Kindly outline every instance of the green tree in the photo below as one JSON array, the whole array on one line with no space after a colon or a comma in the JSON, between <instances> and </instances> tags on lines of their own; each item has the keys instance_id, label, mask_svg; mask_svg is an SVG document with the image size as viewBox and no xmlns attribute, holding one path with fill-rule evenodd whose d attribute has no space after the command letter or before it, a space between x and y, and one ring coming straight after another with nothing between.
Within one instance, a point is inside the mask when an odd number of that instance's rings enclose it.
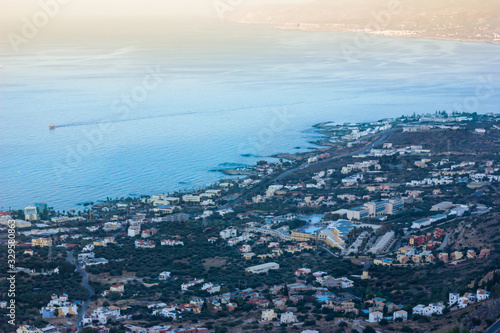
<instances>
[{"instance_id":1,"label":"green tree","mask_svg":"<svg viewBox=\"0 0 500 333\"><path fill-rule=\"evenodd\" d=\"M367 326L363 331L363 333L376 333L376 331L373 327L369 326Z\"/></svg>"},{"instance_id":2,"label":"green tree","mask_svg":"<svg viewBox=\"0 0 500 333\"><path fill-rule=\"evenodd\" d=\"M98 333L98 330L95 328L88 327L84 327L81 331L83 333Z\"/></svg>"}]
</instances>

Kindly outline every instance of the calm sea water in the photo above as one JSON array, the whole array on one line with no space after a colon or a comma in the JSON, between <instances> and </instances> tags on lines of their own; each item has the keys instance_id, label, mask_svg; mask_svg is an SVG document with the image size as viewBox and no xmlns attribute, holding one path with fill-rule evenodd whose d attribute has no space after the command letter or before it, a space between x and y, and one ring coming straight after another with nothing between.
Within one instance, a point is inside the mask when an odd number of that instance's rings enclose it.
<instances>
[{"instance_id":1,"label":"calm sea water","mask_svg":"<svg viewBox=\"0 0 500 333\"><path fill-rule=\"evenodd\" d=\"M230 25L200 26L161 42L134 40L99 43L77 42L35 44L14 56L6 52L2 55L0 106L0 209L19 208L34 202L46 202L57 210L82 209L81 202L131 195L150 194L201 187L225 176L211 170L252 163L276 153L308 150L317 136L310 126L323 121L346 122L368 121L405 114L458 109L482 113L499 111L500 97L475 98L476 91L487 81L498 91L499 58L500 45L482 43L372 37L369 43L358 44L355 34L274 30L270 27ZM53 132L47 128L52 124L58 126ZM128 96L128 104L117 104ZM149 75L156 71L156 78Z\"/></svg>"}]
</instances>

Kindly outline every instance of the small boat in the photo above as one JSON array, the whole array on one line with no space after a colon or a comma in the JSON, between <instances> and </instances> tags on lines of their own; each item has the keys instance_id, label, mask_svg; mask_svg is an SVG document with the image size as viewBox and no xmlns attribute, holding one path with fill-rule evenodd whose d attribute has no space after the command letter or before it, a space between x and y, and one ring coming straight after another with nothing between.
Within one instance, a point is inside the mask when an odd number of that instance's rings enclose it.
<instances>
[{"instance_id":1,"label":"small boat","mask_svg":"<svg viewBox=\"0 0 500 333\"><path fill-rule=\"evenodd\" d=\"M54 125L50 125L49 128L49 130L53 130L57 127Z\"/></svg>"}]
</instances>

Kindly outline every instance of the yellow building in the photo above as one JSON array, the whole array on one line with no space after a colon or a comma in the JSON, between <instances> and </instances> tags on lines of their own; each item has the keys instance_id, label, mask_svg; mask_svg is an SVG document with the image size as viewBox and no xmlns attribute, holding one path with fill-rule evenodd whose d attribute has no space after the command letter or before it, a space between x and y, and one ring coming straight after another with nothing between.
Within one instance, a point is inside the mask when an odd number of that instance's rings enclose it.
<instances>
[{"instance_id":1,"label":"yellow building","mask_svg":"<svg viewBox=\"0 0 500 333\"><path fill-rule=\"evenodd\" d=\"M317 239L316 234L303 233L301 232L291 231L291 236L292 240L297 241L304 241L315 240Z\"/></svg>"},{"instance_id":2,"label":"yellow building","mask_svg":"<svg viewBox=\"0 0 500 333\"><path fill-rule=\"evenodd\" d=\"M248 252L246 253L242 253L242 255L244 258L244 259L248 260L255 256L256 254L252 252Z\"/></svg>"},{"instance_id":3,"label":"yellow building","mask_svg":"<svg viewBox=\"0 0 500 333\"><path fill-rule=\"evenodd\" d=\"M361 279L364 280L370 279L370 277L367 271L363 271L362 276L361 274Z\"/></svg>"},{"instance_id":4,"label":"yellow building","mask_svg":"<svg viewBox=\"0 0 500 333\"><path fill-rule=\"evenodd\" d=\"M292 240L300 242L315 241L321 241L330 246L331 247L335 247L343 249L339 245L343 246L345 243L341 237L339 231L335 228L331 229L324 229L319 233L314 234L312 233L308 233L293 231L291 231L291 236ZM311 245L308 245L311 249Z\"/></svg>"},{"instance_id":5,"label":"yellow building","mask_svg":"<svg viewBox=\"0 0 500 333\"><path fill-rule=\"evenodd\" d=\"M31 240L33 246L38 246L43 247L48 246L52 246L52 239L50 238L33 238L32 241Z\"/></svg>"},{"instance_id":6,"label":"yellow building","mask_svg":"<svg viewBox=\"0 0 500 333\"><path fill-rule=\"evenodd\" d=\"M416 249L413 247L407 246L403 246L398 249L397 253L404 254L405 254L410 251L414 251ZM410 242L414 240L412 239L410 239Z\"/></svg>"},{"instance_id":7,"label":"yellow building","mask_svg":"<svg viewBox=\"0 0 500 333\"><path fill-rule=\"evenodd\" d=\"M16 333L43 333L43 331L42 330L30 325L23 325L17 329Z\"/></svg>"},{"instance_id":8,"label":"yellow building","mask_svg":"<svg viewBox=\"0 0 500 333\"><path fill-rule=\"evenodd\" d=\"M462 259L463 257L463 253L459 251L456 251L452 253L452 258L456 260Z\"/></svg>"}]
</instances>

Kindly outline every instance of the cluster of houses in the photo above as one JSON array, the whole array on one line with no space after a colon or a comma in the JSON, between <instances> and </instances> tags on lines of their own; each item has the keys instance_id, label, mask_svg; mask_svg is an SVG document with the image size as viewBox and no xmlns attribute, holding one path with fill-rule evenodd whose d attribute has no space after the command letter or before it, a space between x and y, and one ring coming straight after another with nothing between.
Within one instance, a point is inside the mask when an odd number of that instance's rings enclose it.
<instances>
[{"instance_id":1,"label":"cluster of houses","mask_svg":"<svg viewBox=\"0 0 500 333\"><path fill-rule=\"evenodd\" d=\"M354 282L346 277L335 278L322 271L319 271L312 273L316 280L322 287L333 288L340 288L344 289L354 287ZM306 276L311 274L311 269L307 268L301 268L295 271L295 275L298 277Z\"/></svg>"},{"instance_id":2,"label":"cluster of houses","mask_svg":"<svg viewBox=\"0 0 500 333\"><path fill-rule=\"evenodd\" d=\"M82 267L90 266L95 265L107 264L109 262L107 259L103 258L95 258L95 253L93 252L85 252L78 254L78 260L80 263Z\"/></svg>"},{"instance_id":3,"label":"cluster of houses","mask_svg":"<svg viewBox=\"0 0 500 333\"><path fill-rule=\"evenodd\" d=\"M212 311L215 313L223 310L222 305L218 298L209 298L201 299L203 298L194 299L187 303L178 304L174 305L168 305L164 303L157 303L149 305L148 308L153 309L152 314L163 317L170 318L174 320L178 318L178 314L186 311L192 313L197 314L201 313L203 305L206 302L210 303ZM225 308L229 311L233 310L238 306L233 303L227 303Z\"/></svg>"},{"instance_id":4,"label":"cluster of houses","mask_svg":"<svg viewBox=\"0 0 500 333\"><path fill-rule=\"evenodd\" d=\"M204 282L204 279L195 279L193 280L188 282L181 285L181 289L182 291L186 291L191 287Z\"/></svg>"},{"instance_id":5,"label":"cluster of houses","mask_svg":"<svg viewBox=\"0 0 500 333\"><path fill-rule=\"evenodd\" d=\"M60 296L53 294L50 301L46 306L41 308L40 312L43 318L64 317L68 315L78 315L78 308L77 304L68 300L68 294L63 294Z\"/></svg>"},{"instance_id":6,"label":"cluster of houses","mask_svg":"<svg viewBox=\"0 0 500 333\"><path fill-rule=\"evenodd\" d=\"M375 160L366 160L368 161L356 162L352 164L347 164L346 166L342 167L341 172L343 174L348 174L354 171L358 171L365 172L369 171L371 169L376 170L380 170L381 168L380 164Z\"/></svg>"},{"instance_id":7,"label":"cluster of houses","mask_svg":"<svg viewBox=\"0 0 500 333\"><path fill-rule=\"evenodd\" d=\"M156 245L154 241L139 240L135 240L134 244L135 246L135 248L155 248Z\"/></svg>"},{"instance_id":8,"label":"cluster of houses","mask_svg":"<svg viewBox=\"0 0 500 333\"><path fill-rule=\"evenodd\" d=\"M280 248L280 243L276 242L269 242L268 248L271 248L271 253L266 253L257 255L259 259L271 258L275 258L281 256L284 252L291 253L301 252L307 250L312 250L314 251L318 248L305 242L301 242L296 244L287 244ZM252 247L248 244L244 244L238 249L242 253L242 257L247 260L253 258L256 254L252 252ZM256 243L259 244L259 242Z\"/></svg>"},{"instance_id":9,"label":"cluster of houses","mask_svg":"<svg viewBox=\"0 0 500 333\"><path fill-rule=\"evenodd\" d=\"M170 240L161 240L161 246L184 246L184 242L183 241L168 239Z\"/></svg>"},{"instance_id":10,"label":"cluster of houses","mask_svg":"<svg viewBox=\"0 0 500 333\"><path fill-rule=\"evenodd\" d=\"M331 129L336 136L333 136L334 140L341 140L348 143L348 144L359 140L367 136L371 135L390 129L392 121L388 120L387 121L371 123L369 127L364 127L354 124L345 126L343 125L334 125Z\"/></svg>"},{"instance_id":11,"label":"cluster of houses","mask_svg":"<svg viewBox=\"0 0 500 333\"><path fill-rule=\"evenodd\" d=\"M191 327L179 328L175 329L168 325L154 326L149 328L145 328L138 326L127 324L124 326L127 333L208 333L208 328L200 327Z\"/></svg>"},{"instance_id":12,"label":"cluster of houses","mask_svg":"<svg viewBox=\"0 0 500 333\"><path fill-rule=\"evenodd\" d=\"M432 263L436 261L436 258L431 250L424 250L418 251L412 247L406 246L399 249L395 259L386 257L382 258L377 258L373 261L375 265L409 264L410 261L416 264L424 263ZM437 253L437 259L446 262L469 259L480 258L487 258L490 254L490 249L482 249L478 255L472 248L464 252L456 250L450 253L444 252Z\"/></svg>"},{"instance_id":13,"label":"cluster of houses","mask_svg":"<svg viewBox=\"0 0 500 333\"><path fill-rule=\"evenodd\" d=\"M280 324L290 324L297 323L298 321L297 317L290 311L286 312L284 312L280 314L280 321L279 319ZM261 318L262 322L270 322L278 318L278 313L275 312L274 309L270 309L262 311Z\"/></svg>"},{"instance_id":14,"label":"cluster of houses","mask_svg":"<svg viewBox=\"0 0 500 333\"><path fill-rule=\"evenodd\" d=\"M483 289L477 289L476 293L466 292L462 297L457 293L449 293L449 306L457 305L457 307L461 309L466 307L469 305L489 299L491 293Z\"/></svg>"},{"instance_id":15,"label":"cluster of houses","mask_svg":"<svg viewBox=\"0 0 500 333\"><path fill-rule=\"evenodd\" d=\"M401 309L403 305L394 305L390 303L386 303L384 299L376 298L374 300L368 301L375 305L374 307L370 307L368 311L369 315L368 322L378 322L383 319L383 308L387 307L388 312L393 312L393 316L385 319L401 320L404 321L408 319L408 313ZM455 305L459 308L464 308L471 304L489 299L490 293L483 289L478 289L475 294L468 292L461 296L456 293L449 293L449 301L448 305L451 307ZM431 303L428 305L419 304L412 308L412 314L417 315L429 316L436 315L442 315L444 310L446 307L442 301L437 303Z\"/></svg>"},{"instance_id":16,"label":"cluster of houses","mask_svg":"<svg viewBox=\"0 0 500 333\"><path fill-rule=\"evenodd\" d=\"M97 324L104 325L111 321L120 321L124 320L129 317L121 315L119 307L109 306L111 307L100 307L96 309L90 314L85 314L82 318L82 325L87 326Z\"/></svg>"},{"instance_id":17,"label":"cluster of houses","mask_svg":"<svg viewBox=\"0 0 500 333\"><path fill-rule=\"evenodd\" d=\"M251 233L245 232L241 234L243 235L237 236L238 232L235 228L231 227L221 231L219 234L222 239L227 241L228 246L233 246L241 242L250 240L251 238L255 237L255 235ZM213 242L210 238L208 242Z\"/></svg>"}]
</instances>

